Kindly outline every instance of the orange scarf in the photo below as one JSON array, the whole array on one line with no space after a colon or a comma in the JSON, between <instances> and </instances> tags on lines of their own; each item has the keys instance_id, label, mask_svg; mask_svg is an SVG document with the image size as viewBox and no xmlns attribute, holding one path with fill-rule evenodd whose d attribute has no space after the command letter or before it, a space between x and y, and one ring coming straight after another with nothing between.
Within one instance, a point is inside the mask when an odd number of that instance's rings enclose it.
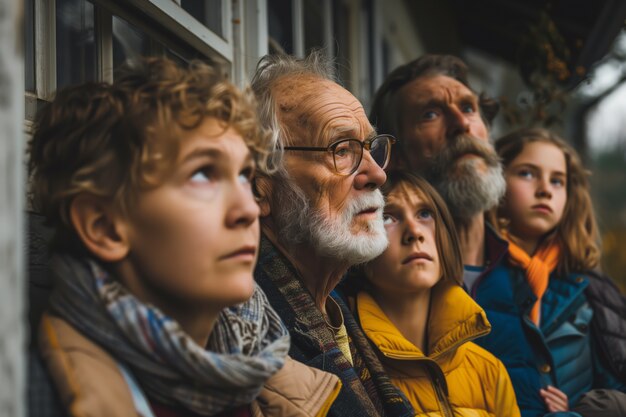
<instances>
[{"instance_id":1,"label":"orange scarf","mask_svg":"<svg viewBox=\"0 0 626 417\"><path fill-rule=\"evenodd\" d=\"M544 245L531 257L521 248L514 243L509 236L505 234L505 238L509 241L509 252L511 263L525 270L527 281L532 291L536 295L537 299L530 312L530 318L538 327L540 319L540 310L541 300L547 288L550 273L555 269L558 264L560 257L560 247L556 244Z\"/></svg>"}]
</instances>

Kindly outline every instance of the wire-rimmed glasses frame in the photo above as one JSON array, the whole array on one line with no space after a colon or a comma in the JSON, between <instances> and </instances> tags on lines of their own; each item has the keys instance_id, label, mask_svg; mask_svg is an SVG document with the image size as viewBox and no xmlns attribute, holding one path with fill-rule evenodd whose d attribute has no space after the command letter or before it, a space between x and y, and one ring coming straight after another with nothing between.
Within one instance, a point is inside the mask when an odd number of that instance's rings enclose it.
<instances>
[{"instance_id":1,"label":"wire-rimmed glasses frame","mask_svg":"<svg viewBox=\"0 0 626 417\"><path fill-rule=\"evenodd\" d=\"M286 151L307 151L328 152L332 153L335 170L339 175L350 175L356 171L360 165L363 157L363 149L369 151L372 158L381 169L385 169L389 163L392 145L397 142L394 136L386 134L382 134L369 139L362 141L358 139L349 138L336 141L325 147L287 146L283 148Z\"/></svg>"}]
</instances>

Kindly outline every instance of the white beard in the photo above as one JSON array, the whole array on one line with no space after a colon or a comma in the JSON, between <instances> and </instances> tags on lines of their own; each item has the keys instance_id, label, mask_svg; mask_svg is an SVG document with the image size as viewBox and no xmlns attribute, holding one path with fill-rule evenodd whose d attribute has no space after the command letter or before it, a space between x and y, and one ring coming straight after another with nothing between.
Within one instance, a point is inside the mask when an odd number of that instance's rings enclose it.
<instances>
[{"instance_id":1,"label":"white beard","mask_svg":"<svg viewBox=\"0 0 626 417\"><path fill-rule=\"evenodd\" d=\"M273 219L277 227L277 236L286 246L300 244L310 244L319 255L354 265L366 262L380 255L388 247L388 240L382 217L384 206L384 199L379 189L370 193L362 195L349 202L340 215L334 218L329 218L317 209L312 207L303 191L283 174L276 177L274 213ZM368 221L365 229L356 233L352 232L352 227L355 215L364 210L373 207L377 207L376 218Z\"/></svg>"}]
</instances>

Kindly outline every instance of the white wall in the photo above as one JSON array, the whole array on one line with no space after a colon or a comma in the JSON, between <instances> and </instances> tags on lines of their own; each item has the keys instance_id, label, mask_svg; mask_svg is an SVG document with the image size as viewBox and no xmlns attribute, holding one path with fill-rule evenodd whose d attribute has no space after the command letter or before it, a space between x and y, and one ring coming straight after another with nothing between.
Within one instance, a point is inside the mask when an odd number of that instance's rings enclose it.
<instances>
[{"instance_id":1,"label":"white wall","mask_svg":"<svg viewBox=\"0 0 626 417\"><path fill-rule=\"evenodd\" d=\"M0 416L21 417L25 415L25 363L24 356L25 340L24 290L23 243L24 238L23 221L24 194L23 173L23 149L24 141L22 133L24 114L24 72L21 40L22 36L17 36L22 27L18 23L18 13L21 13L21 0L0 0Z\"/></svg>"}]
</instances>

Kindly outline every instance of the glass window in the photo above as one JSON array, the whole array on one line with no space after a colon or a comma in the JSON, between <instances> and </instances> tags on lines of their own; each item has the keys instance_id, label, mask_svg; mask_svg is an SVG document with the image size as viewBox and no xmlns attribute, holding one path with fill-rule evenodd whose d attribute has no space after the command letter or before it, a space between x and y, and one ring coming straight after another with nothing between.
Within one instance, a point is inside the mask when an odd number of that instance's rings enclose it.
<instances>
[{"instance_id":1,"label":"glass window","mask_svg":"<svg viewBox=\"0 0 626 417\"><path fill-rule=\"evenodd\" d=\"M292 54L294 51L293 45L292 14L292 9L291 0L269 0L267 5L268 7L268 25L270 41L270 53L281 52Z\"/></svg>"},{"instance_id":2,"label":"glass window","mask_svg":"<svg viewBox=\"0 0 626 417\"><path fill-rule=\"evenodd\" d=\"M176 62L183 67L186 66L187 62L191 60L191 59L195 59L199 58L195 56L189 57L187 57L181 54L176 51L169 48L166 48L165 52L165 56L170 59Z\"/></svg>"},{"instance_id":3,"label":"glass window","mask_svg":"<svg viewBox=\"0 0 626 417\"><path fill-rule=\"evenodd\" d=\"M94 5L85 0L56 0L56 49L57 71L57 88L96 79L97 57L96 53L94 23Z\"/></svg>"},{"instance_id":4,"label":"glass window","mask_svg":"<svg viewBox=\"0 0 626 417\"><path fill-rule=\"evenodd\" d=\"M113 16L112 28L113 36L113 68L117 68L126 61L134 59L143 56L149 56L160 55L163 50L163 46L158 42L154 40L142 30L119 17Z\"/></svg>"},{"instance_id":5,"label":"glass window","mask_svg":"<svg viewBox=\"0 0 626 417\"><path fill-rule=\"evenodd\" d=\"M318 48L326 46L324 39L324 29L325 25L323 19L323 3L316 0L304 0L304 31L305 53L308 54L312 48Z\"/></svg>"},{"instance_id":6,"label":"glass window","mask_svg":"<svg viewBox=\"0 0 626 417\"><path fill-rule=\"evenodd\" d=\"M182 8L212 31L223 38L224 38L222 23L222 0L182 0L181 3Z\"/></svg>"},{"instance_id":7,"label":"glass window","mask_svg":"<svg viewBox=\"0 0 626 417\"><path fill-rule=\"evenodd\" d=\"M350 70L351 66L350 59L350 35L348 22L349 22L350 11L347 5L342 2L333 2L334 9L333 10L333 32L335 36L335 43L336 63L338 71L338 75L343 84L348 90L352 91L353 86L351 85Z\"/></svg>"},{"instance_id":8,"label":"glass window","mask_svg":"<svg viewBox=\"0 0 626 417\"><path fill-rule=\"evenodd\" d=\"M24 26L25 32L24 36L25 50L24 62L25 76L25 87L26 91L35 92L35 62L34 39L34 0L25 0L24 5Z\"/></svg>"}]
</instances>

